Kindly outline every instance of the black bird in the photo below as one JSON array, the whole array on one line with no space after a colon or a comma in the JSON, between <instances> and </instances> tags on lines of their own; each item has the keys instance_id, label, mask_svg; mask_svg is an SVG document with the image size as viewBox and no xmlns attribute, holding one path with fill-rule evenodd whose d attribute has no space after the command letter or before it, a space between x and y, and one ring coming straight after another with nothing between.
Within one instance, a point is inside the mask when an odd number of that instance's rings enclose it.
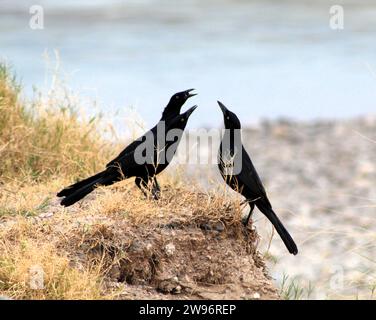
<instances>
[{"instance_id":1,"label":"black bird","mask_svg":"<svg viewBox=\"0 0 376 320\"><path fill-rule=\"evenodd\" d=\"M219 169L223 178L230 187L244 196L247 202L250 206L250 212L248 216L244 221L244 224L247 225L255 206L269 219L277 231L290 253L295 255L298 253L298 249L294 241L273 210L262 183L248 154L242 145L241 134L241 124L237 116L225 107L219 100L218 103L223 113L224 118L225 132L220 145L218 160Z\"/></svg>"},{"instance_id":2,"label":"black bird","mask_svg":"<svg viewBox=\"0 0 376 320\"><path fill-rule=\"evenodd\" d=\"M197 106L192 107L184 113L180 114L181 109L183 105L188 99L196 94L190 93L195 89L190 89L173 95L163 112L162 116L158 124L142 136L134 141L123 150L117 157L107 164L105 170L93 176L69 186L58 193L57 197L65 197L60 204L64 206L70 206L84 197L95 189L97 185L110 185L125 178L136 177L135 182L138 187L147 195L145 190L150 191L155 199L159 198L160 188L155 176L166 168L175 153L188 119ZM168 132L175 133L174 139L170 141L165 137Z\"/></svg>"}]
</instances>

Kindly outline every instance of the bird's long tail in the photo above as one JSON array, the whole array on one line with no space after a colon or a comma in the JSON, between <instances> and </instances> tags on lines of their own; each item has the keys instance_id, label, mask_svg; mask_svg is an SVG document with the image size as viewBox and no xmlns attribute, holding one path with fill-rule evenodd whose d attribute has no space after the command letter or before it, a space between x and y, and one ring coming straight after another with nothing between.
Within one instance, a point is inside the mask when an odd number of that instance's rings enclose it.
<instances>
[{"instance_id":1,"label":"bird's long tail","mask_svg":"<svg viewBox=\"0 0 376 320\"><path fill-rule=\"evenodd\" d=\"M258 201L257 200L256 204L259 209L269 220L273 225L283 241L285 245L290 253L295 255L299 252L297 246L291 236L277 216L273 210L270 204L263 199Z\"/></svg>"},{"instance_id":2,"label":"bird's long tail","mask_svg":"<svg viewBox=\"0 0 376 320\"><path fill-rule=\"evenodd\" d=\"M64 196L60 204L64 206L68 206L72 205L83 198L90 193L95 189L97 185L109 185L114 183L117 179L116 174L109 174L105 171L104 171L96 175L88 178L70 186L57 194L60 198Z\"/></svg>"},{"instance_id":3,"label":"bird's long tail","mask_svg":"<svg viewBox=\"0 0 376 320\"><path fill-rule=\"evenodd\" d=\"M103 172L101 172L88 178L80 181L69 186L65 188L58 193L57 194L58 197L65 197L70 195L77 191L79 189L85 186L86 186L92 182L96 181L103 176Z\"/></svg>"}]
</instances>

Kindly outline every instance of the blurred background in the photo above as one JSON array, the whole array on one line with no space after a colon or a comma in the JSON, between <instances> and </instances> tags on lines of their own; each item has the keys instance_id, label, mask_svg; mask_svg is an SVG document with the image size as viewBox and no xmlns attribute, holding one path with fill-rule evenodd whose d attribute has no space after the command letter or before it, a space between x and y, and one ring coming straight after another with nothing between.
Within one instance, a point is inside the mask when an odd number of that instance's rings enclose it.
<instances>
[{"instance_id":1,"label":"blurred background","mask_svg":"<svg viewBox=\"0 0 376 320\"><path fill-rule=\"evenodd\" d=\"M148 127L158 120L162 110L173 93L195 87L199 95L187 103L186 107L197 103L200 107L190 119L189 128L222 127L222 116L215 102L218 98L238 114L243 123L245 143L266 185L274 207L298 243L301 253L296 257L289 256L279 238L272 235L271 225L256 212L255 220L262 239L260 246L267 257L272 274L289 298L373 298L376 286L376 233L375 208L376 204L376 94L376 2L369 0L328 1L282 0L185 0L63 1L41 0L37 2L44 8L44 30L32 30L29 26L31 1L0 0L0 58L12 63L28 95L32 94L34 85L40 88L47 87L46 64L57 49L68 85L82 96L94 101L102 112L111 117L116 127L122 131L124 124L123 111L132 107ZM334 30L329 26L331 5L342 5L344 9L344 30ZM217 174L216 168L198 167L198 176L206 182ZM92 105L88 102L86 111L91 112Z\"/></svg>"},{"instance_id":2,"label":"blurred background","mask_svg":"<svg viewBox=\"0 0 376 320\"><path fill-rule=\"evenodd\" d=\"M64 70L70 78L69 85L89 97L94 97L106 112L120 110L130 106L135 108L149 126L156 121L172 93L194 87L200 94L194 102L200 104L202 111L190 120L192 126L219 125L221 118L215 103L217 98L235 108L245 123L253 123L261 118L291 117L299 119L326 118L342 118L371 112L375 109L376 87L376 5L372 0L305 1L299 0L267 1L247 0L182 0L178 2L166 0L99 0L63 1L41 0L36 2L44 8L44 30L31 30L29 7L37 3L32 0L0 0L0 57L8 59L15 67L29 93L33 85L44 85L46 65L45 53L53 54L54 49L58 50ZM329 25L329 8L333 5L343 5L345 12L344 30L332 30Z\"/></svg>"}]
</instances>

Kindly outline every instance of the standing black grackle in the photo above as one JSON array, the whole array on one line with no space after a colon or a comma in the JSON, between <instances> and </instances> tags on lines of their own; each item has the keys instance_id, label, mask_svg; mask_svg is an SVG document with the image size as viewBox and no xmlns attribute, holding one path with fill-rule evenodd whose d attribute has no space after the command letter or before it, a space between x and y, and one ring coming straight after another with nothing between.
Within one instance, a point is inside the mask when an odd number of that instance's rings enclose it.
<instances>
[{"instance_id":1,"label":"standing black grackle","mask_svg":"<svg viewBox=\"0 0 376 320\"><path fill-rule=\"evenodd\" d=\"M241 124L237 116L225 107L219 100L218 103L223 113L225 128L225 133L222 139L219 151L219 169L223 178L230 187L244 196L249 204L251 209L247 219L243 222L247 225L255 206L269 219L277 231L290 253L295 255L298 253L298 249L294 241L273 210L262 183L248 154L242 145L241 134Z\"/></svg>"}]
</instances>

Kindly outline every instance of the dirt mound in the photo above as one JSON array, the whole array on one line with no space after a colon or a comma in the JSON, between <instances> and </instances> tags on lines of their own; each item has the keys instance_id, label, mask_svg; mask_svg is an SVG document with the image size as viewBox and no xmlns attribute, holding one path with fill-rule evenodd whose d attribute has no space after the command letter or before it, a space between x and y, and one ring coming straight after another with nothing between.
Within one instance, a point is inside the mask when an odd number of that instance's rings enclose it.
<instances>
[{"instance_id":1,"label":"dirt mound","mask_svg":"<svg viewBox=\"0 0 376 320\"><path fill-rule=\"evenodd\" d=\"M9 256L20 241L32 241L34 245L43 248L43 244L48 244L50 252L52 246L59 257L64 256L69 263L69 268L83 272L96 271L99 275L101 290L99 298L134 299L278 299L278 294L267 274L263 260L256 248L258 241L256 231L250 226L246 230L240 222L240 206L238 202L231 202L214 194L195 193L183 189L175 188L165 192L158 203L140 198L138 191L134 187L124 187L100 190L80 206L63 209L54 202L50 203L37 218L32 218L22 222L9 220L3 224L2 234ZM12 290L0 292L12 297ZM182 201L177 204L172 200L178 198ZM34 255L41 254L39 250ZM48 263L53 263L52 257Z\"/></svg>"},{"instance_id":2,"label":"dirt mound","mask_svg":"<svg viewBox=\"0 0 376 320\"><path fill-rule=\"evenodd\" d=\"M113 224L96 226L90 233L86 233L77 248L85 258L90 257L99 261L105 261L107 273L108 284L113 285L119 282L127 284L123 294L123 298L161 298L160 292L169 295L162 298L171 298L172 294L176 298L237 299L243 298L248 299L256 297L267 298L276 298L276 292L267 277L262 259L254 248L256 237L255 231L250 230L239 233L238 226L223 224L223 230L203 230L197 227L181 226L154 228L143 226L134 226L124 222ZM148 292L146 296L144 290Z\"/></svg>"}]
</instances>

